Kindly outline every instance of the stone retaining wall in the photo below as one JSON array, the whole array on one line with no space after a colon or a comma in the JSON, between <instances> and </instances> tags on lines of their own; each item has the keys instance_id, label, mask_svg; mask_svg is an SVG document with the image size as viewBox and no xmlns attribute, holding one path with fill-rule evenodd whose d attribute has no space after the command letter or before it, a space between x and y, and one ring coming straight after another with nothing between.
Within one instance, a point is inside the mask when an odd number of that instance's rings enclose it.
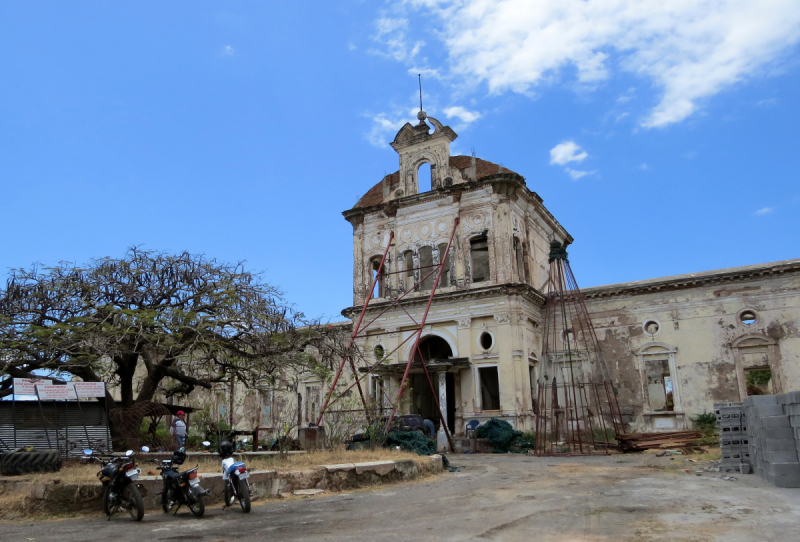
<instances>
[{"instance_id":1,"label":"stone retaining wall","mask_svg":"<svg viewBox=\"0 0 800 542\"><path fill-rule=\"evenodd\" d=\"M282 471L252 471L249 479L252 500L288 496L295 491L310 490L334 491L411 479L424 472L439 472L443 470L443 462L440 454L413 460L381 461L328 465L306 470ZM101 510L100 497L102 487L99 483L89 484L40 483L36 484L18 478L0 480L0 494L10 491L12 487L19 489L21 484L30 485L31 496L37 509L54 512L69 512L95 509ZM139 482L145 490L143 496L146 510L161 509L162 480L155 476L140 476ZM206 498L206 506L223 505L223 475L214 473L201 473L201 486L212 491Z\"/></svg>"}]
</instances>

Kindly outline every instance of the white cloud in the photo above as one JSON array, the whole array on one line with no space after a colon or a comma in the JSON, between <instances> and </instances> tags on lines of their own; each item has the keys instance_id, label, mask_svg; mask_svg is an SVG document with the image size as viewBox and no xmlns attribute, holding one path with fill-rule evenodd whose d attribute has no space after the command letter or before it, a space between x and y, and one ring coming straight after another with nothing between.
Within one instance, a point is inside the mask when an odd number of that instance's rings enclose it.
<instances>
[{"instance_id":1,"label":"white cloud","mask_svg":"<svg viewBox=\"0 0 800 542\"><path fill-rule=\"evenodd\" d=\"M566 141L557 145L550 150L550 164L564 165L573 162L581 162L589 155L581 149L581 147L572 141ZM580 177L572 177L576 179Z\"/></svg>"},{"instance_id":2,"label":"white cloud","mask_svg":"<svg viewBox=\"0 0 800 542\"><path fill-rule=\"evenodd\" d=\"M657 2L649 0L511 0L409 0L408 5L429 10L440 22L438 30L448 52L451 75L462 80L485 82L493 93L511 91L530 95L538 85L556 81L575 70L578 84L594 84L609 79L615 69L622 69L648 79L660 92L659 102L639 124L647 128L664 126L681 121L696 112L703 100L757 73L768 64L778 61L800 38L800 10L796 0L677 0ZM406 45L405 31L407 20L402 25L379 19L379 35L392 35L404 45L389 48L395 58L413 55L418 48ZM622 96L620 104L631 98Z\"/></svg>"},{"instance_id":3,"label":"white cloud","mask_svg":"<svg viewBox=\"0 0 800 542\"><path fill-rule=\"evenodd\" d=\"M373 125L367 136L368 141L374 146L384 148L388 146L388 142L391 141L399 130L407 121L406 117L402 114L391 115L386 113L380 113L375 115L367 115L373 121Z\"/></svg>"},{"instance_id":4,"label":"white cloud","mask_svg":"<svg viewBox=\"0 0 800 542\"><path fill-rule=\"evenodd\" d=\"M402 18L382 17L376 21L377 34L372 38L377 42L384 46L387 51L371 51L386 56L401 62L410 61L414 59L426 42L419 40L410 45L407 39L406 33L408 29L408 19Z\"/></svg>"},{"instance_id":5,"label":"white cloud","mask_svg":"<svg viewBox=\"0 0 800 542\"><path fill-rule=\"evenodd\" d=\"M351 43L349 43L348 46L348 50L352 51L357 49L357 46L355 44Z\"/></svg>"},{"instance_id":6,"label":"white cloud","mask_svg":"<svg viewBox=\"0 0 800 542\"><path fill-rule=\"evenodd\" d=\"M647 164L646 163L642 163L639 167L639 169L644 171L649 169Z\"/></svg>"},{"instance_id":7,"label":"white cloud","mask_svg":"<svg viewBox=\"0 0 800 542\"><path fill-rule=\"evenodd\" d=\"M587 175L595 173L595 171L588 172L588 171L575 170L568 167L564 169L570 176L573 180L577 180Z\"/></svg>"},{"instance_id":8,"label":"white cloud","mask_svg":"<svg viewBox=\"0 0 800 542\"><path fill-rule=\"evenodd\" d=\"M769 98L771 99L765 99L761 100L756 103L757 106L771 106L777 104L777 99L773 98Z\"/></svg>"},{"instance_id":9,"label":"white cloud","mask_svg":"<svg viewBox=\"0 0 800 542\"><path fill-rule=\"evenodd\" d=\"M441 75L438 69L425 68L413 67L408 70L408 74L422 75L423 79L429 78L437 79L441 79Z\"/></svg>"},{"instance_id":10,"label":"white cloud","mask_svg":"<svg viewBox=\"0 0 800 542\"><path fill-rule=\"evenodd\" d=\"M223 47L222 54L224 56L233 56L235 52L234 48L230 45L226 45Z\"/></svg>"},{"instance_id":11,"label":"white cloud","mask_svg":"<svg viewBox=\"0 0 800 542\"><path fill-rule=\"evenodd\" d=\"M760 209L756 211L755 211L754 215L759 216L769 214L773 212L774 211L774 207L764 207Z\"/></svg>"},{"instance_id":12,"label":"white cloud","mask_svg":"<svg viewBox=\"0 0 800 542\"><path fill-rule=\"evenodd\" d=\"M454 107L445 108L443 111L448 118L457 118L461 120L461 122L467 125L481 118L481 113L474 111L470 111L460 106L452 106Z\"/></svg>"}]
</instances>

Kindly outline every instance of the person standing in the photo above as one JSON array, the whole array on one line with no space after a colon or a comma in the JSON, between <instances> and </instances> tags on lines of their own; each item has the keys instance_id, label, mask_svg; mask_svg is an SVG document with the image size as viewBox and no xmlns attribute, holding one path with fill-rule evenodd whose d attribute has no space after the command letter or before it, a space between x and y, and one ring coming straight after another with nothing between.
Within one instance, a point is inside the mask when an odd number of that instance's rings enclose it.
<instances>
[{"instance_id":1,"label":"person standing","mask_svg":"<svg viewBox=\"0 0 800 542\"><path fill-rule=\"evenodd\" d=\"M176 414L176 418L173 422L169 432L174 435L175 435L178 445L182 447L186 445L187 435L187 428L186 423L184 419L185 415L185 411L178 411Z\"/></svg>"}]
</instances>

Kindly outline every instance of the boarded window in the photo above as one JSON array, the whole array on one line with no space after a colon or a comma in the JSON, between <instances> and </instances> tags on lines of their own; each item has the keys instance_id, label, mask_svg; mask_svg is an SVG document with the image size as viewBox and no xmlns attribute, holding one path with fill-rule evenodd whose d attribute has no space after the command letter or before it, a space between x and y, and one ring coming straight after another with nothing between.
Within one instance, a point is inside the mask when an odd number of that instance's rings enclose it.
<instances>
[{"instance_id":1,"label":"boarded window","mask_svg":"<svg viewBox=\"0 0 800 542\"><path fill-rule=\"evenodd\" d=\"M429 246L419 247L419 261L421 277L425 277L421 284L421 290L429 290L433 288L435 277L434 273L437 271L433 267L432 247Z\"/></svg>"},{"instance_id":2,"label":"boarded window","mask_svg":"<svg viewBox=\"0 0 800 542\"><path fill-rule=\"evenodd\" d=\"M524 245L520 242L518 238L514 237L513 240L513 247L515 258L515 262L517 275L519 282L527 282L526 278L524 260Z\"/></svg>"},{"instance_id":3,"label":"boarded window","mask_svg":"<svg viewBox=\"0 0 800 542\"><path fill-rule=\"evenodd\" d=\"M447 244L441 244L438 246L439 258L440 262L444 262L444 266L442 270L442 274L439 283L439 287L445 287L450 286L450 269L451 261L450 255L447 251Z\"/></svg>"},{"instance_id":4,"label":"boarded window","mask_svg":"<svg viewBox=\"0 0 800 542\"><path fill-rule=\"evenodd\" d=\"M410 288L414 283L414 271L413 254L411 250L403 252L403 259L405 271L405 275L407 279L405 286L406 288Z\"/></svg>"},{"instance_id":5,"label":"boarded window","mask_svg":"<svg viewBox=\"0 0 800 542\"><path fill-rule=\"evenodd\" d=\"M478 368L480 382L482 405L483 410L500 410L499 380L497 367Z\"/></svg>"},{"instance_id":6,"label":"boarded window","mask_svg":"<svg viewBox=\"0 0 800 542\"><path fill-rule=\"evenodd\" d=\"M471 240L470 244L471 252L471 265L472 281L477 282L488 281L490 277L490 270L488 244L486 237L483 237Z\"/></svg>"}]
</instances>

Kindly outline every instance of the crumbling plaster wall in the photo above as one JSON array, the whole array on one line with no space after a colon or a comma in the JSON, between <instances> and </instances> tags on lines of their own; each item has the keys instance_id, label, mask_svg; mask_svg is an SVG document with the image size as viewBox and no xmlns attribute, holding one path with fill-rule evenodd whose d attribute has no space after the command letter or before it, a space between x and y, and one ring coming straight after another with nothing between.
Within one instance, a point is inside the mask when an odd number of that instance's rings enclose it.
<instances>
[{"instance_id":1,"label":"crumbling plaster wall","mask_svg":"<svg viewBox=\"0 0 800 542\"><path fill-rule=\"evenodd\" d=\"M601 348L619 394L618 398L624 415L640 429L670 428L667 418L673 418L675 428L691 426L689 418L711 410L713 402L740 401L746 396L743 371L748 361L739 355L739 344L764 344L776 391L800 390L800 276L796 273L761 276L747 276L721 284L714 279L726 275L726 270L703 274L698 284L671 289L668 278L663 280L666 285L661 291L648 291L635 285L615 285L585 289L586 303L596 329ZM673 349L676 374L672 376L679 400L674 413L653 413L648 403L646 368L642 363L647 351L666 353L652 359L668 359L668 349ZM757 321L749 325L742 322L739 315L746 309L756 311ZM657 322L658 330L651 334L644 326L647 321Z\"/></svg>"},{"instance_id":2,"label":"crumbling plaster wall","mask_svg":"<svg viewBox=\"0 0 800 542\"><path fill-rule=\"evenodd\" d=\"M361 305L367 297L373 280L372 262L382 257L389 241L391 231L395 235L384 262L384 268L390 289L398 294L421 278L420 272L415 273L414 282L403 273L396 273L405 269L403 254L410 250L414 255L414 266L419 267L418 250L425 245L433 248L434 266L445 256L439 253L439 245L448 243L455 218L459 217L460 225L450 248L451 262L449 283L439 285L446 292L448 288L460 289L515 282L524 282L540 289L547 278L549 244L552 238L563 242L569 237L562 229L555 227L541 216L543 208L539 202L518 193L506 194L495 191L491 183L450 194L427 193L426 198L414 204L374 211L352 218L354 244L353 305ZM486 234L489 249L490 279L474 284L471 279L470 239ZM523 269L521 273L513 249L515 236L524 250ZM409 295L427 295L423 292Z\"/></svg>"},{"instance_id":3,"label":"crumbling plaster wall","mask_svg":"<svg viewBox=\"0 0 800 542\"><path fill-rule=\"evenodd\" d=\"M485 297L470 297L456 301L435 303L430 312L422 337L434 335L445 338L453 351L453 357L468 358L472 366L456 372L456 411L454 432L462 435L465 422L474 419L486 420L492 417L505 418L522 429L531 429L533 425L529 373L529 365L541 339L537 333L541 315L540 308L520 295L496 295ZM375 362L374 349L379 344L387 354L396 349L404 340L409 339L384 364L406 363L411 355L416 327L409 316L420 321L425 307L422 302L407 308L408 315L401 310L391 311L381 317L373 335L361 339L357 342L368 362ZM478 368L497 366L500 385L500 409L495 411L484 410L479 395ZM400 376L396 374L386 378L387 403L395 401L399 388ZM481 348L480 335L488 331L494 339L491 349ZM401 409L404 414L409 411L409 403L401 401ZM378 312L371 309L364 318Z\"/></svg>"}]
</instances>

